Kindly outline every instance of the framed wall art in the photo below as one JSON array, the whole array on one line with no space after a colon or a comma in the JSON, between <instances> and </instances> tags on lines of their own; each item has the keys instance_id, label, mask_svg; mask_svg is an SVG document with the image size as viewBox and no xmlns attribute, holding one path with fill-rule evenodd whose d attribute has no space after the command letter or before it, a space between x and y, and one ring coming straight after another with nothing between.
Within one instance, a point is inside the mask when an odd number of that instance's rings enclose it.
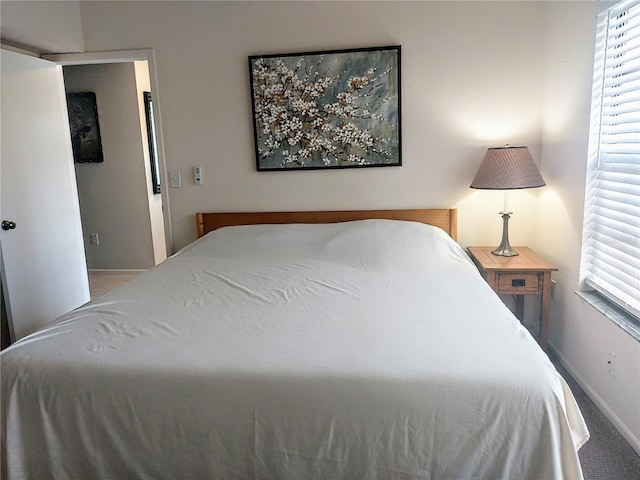
<instances>
[{"instance_id":1,"label":"framed wall art","mask_svg":"<svg viewBox=\"0 0 640 480\"><path fill-rule=\"evenodd\" d=\"M95 92L84 92L82 93L68 93L66 96L74 161L77 163L98 162L103 162L103 156Z\"/></svg>"},{"instance_id":2,"label":"framed wall art","mask_svg":"<svg viewBox=\"0 0 640 480\"><path fill-rule=\"evenodd\" d=\"M249 56L256 162L258 171L270 171L362 167L401 166L401 97L400 78L401 46L369 48L257 56Z\"/></svg>"}]
</instances>

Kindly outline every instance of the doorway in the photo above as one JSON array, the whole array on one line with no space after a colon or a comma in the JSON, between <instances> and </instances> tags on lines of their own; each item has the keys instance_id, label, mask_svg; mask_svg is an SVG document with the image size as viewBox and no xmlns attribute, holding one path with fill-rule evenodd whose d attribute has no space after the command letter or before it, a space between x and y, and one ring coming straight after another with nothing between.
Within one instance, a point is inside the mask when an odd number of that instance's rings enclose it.
<instances>
[{"instance_id":1,"label":"doorway","mask_svg":"<svg viewBox=\"0 0 640 480\"><path fill-rule=\"evenodd\" d=\"M143 95L151 89L147 61L129 62L64 66L63 75L70 113L70 122L80 143L91 143L91 151L100 151L102 155L82 155L80 148L74 151L76 176L87 263L89 273L125 273L147 269L167 258L161 196L152 183L149 141ZM86 161L87 157L99 160L95 162Z\"/></svg>"},{"instance_id":2,"label":"doorway","mask_svg":"<svg viewBox=\"0 0 640 480\"><path fill-rule=\"evenodd\" d=\"M128 167L134 166L137 170L144 169L144 174L138 176L138 185L130 190L123 189L122 182L131 179L116 176L109 186L97 173L101 165L75 165L80 189L89 190L86 196L91 203L99 200L91 184L80 186L80 167L84 176L92 176L93 184L106 184L106 191L119 192L118 202L129 207L129 201L135 196L146 198L146 202L137 199L138 208L146 204L146 214L129 215L127 225L112 221L108 224L103 237L95 230L99 228L95 222L100 220L99 215L86 225L83 214L83 228L89 266L97 265L96 269L110 270L114 266L118 269L128 265L124 270L135 270L144 266L140 260L146 256L146 265L150 266L159 263L173 253L173 241L170 217L170 208L166 181L166 171L161 123L161 110L156 78L155 59L152 49L71 54L42 55L44 59L57 63L63 68L66 89L70 92L72 80L68 80L70 69L75 67L89 69L93 66L97 71L92 73L94 80L103 73L102 88L108 89L112 72L118 71L121 78L129 76L129 88L136 90L135 99L128 102L131 117L127 134L132 135L135 131L138 148L142 142L142 164L133 162L125 163ZM153 121L155 129L155 152L157 167L156 172L163 183L158 192L153 186L144 101L145 90L153 94ZM147 252L130 248L131 243L116 241L118 235L125 236L132 232L139 238L147 236L140 244ZM116 254L121 259L106 258L100 248L109 237L117 244ZM112 126L124 127L123 119L110 106L114 97L102 102L110 112ZM113 145L108 149L121 148L117 140L106 138ZM81 209L90 216L81 199ZM84 86L75 82L73 90ZM100 101L97 97L99 120L100 116ZM105 164L110 154L105 152ZM147 226L140 226L141 218ZM153 258L150 265L149 254ZM98 253L95 258L89 256Z\"/></svg>"}]
</instances>

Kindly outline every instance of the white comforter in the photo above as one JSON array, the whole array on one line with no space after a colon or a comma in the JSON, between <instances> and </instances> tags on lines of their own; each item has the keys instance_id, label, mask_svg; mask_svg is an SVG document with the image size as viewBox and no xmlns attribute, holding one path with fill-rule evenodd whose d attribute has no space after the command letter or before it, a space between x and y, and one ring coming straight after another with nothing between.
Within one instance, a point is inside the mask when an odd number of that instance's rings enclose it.
<instances>
[{"instance_id":1,"label":"white comforter","mask_svg":"<svg viewBox=\"0 0 640 480\"><path fill-rule=\"evenodd\" d=\"M581 479L577 450L589 436L570 390L536 343L485 283L460 247L439 229L412 222L371 220L339 224L230 227L211 233L127 285L60 318L50 326L22 340L2 353L2 478L151 479Z\"/></svg>"}]
</instances>

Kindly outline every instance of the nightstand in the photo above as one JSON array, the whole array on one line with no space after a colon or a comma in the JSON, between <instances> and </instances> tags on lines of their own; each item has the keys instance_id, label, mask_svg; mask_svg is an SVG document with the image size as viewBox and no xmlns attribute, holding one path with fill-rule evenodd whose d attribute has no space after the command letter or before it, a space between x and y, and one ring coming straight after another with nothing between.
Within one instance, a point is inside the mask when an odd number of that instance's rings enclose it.
<instances>
[{"instance_id":1,"label":"nightstand","mask_svg":"<svg viewBox=\"0 0 640 480\"><path fill-rule=\"evenodd\" d=\"M515 295L516 301L516 315L519 320L523 321L524 307L524 295L540 295L540 318L539 343L543 351L547 351L549 314L551 293L551 272L559 270L527 247L513 247L520 255L512 257L495 256L491 252L496 247L468 247L470 256L489 285L497 294L510 295Z\"/></svg>"}]
</instances>

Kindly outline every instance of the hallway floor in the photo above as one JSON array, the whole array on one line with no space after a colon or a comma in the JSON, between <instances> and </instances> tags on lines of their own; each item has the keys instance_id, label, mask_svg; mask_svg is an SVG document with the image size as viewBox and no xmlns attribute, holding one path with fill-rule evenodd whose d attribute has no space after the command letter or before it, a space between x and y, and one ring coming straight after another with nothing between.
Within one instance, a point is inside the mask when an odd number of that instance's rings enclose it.
<instances>
[{"instance_id":1,"label":"hallway floor","mask_svg":"<svg viewBox=\"0 0 640 480\"><path fill-rule=\"evenodd\" d=\"M90 272L89 277L90 295L92 300L97 298L107 293L117 287L137 277L141 273L128 273L106 272L104 273Z\"/></svg>"}]
</instances>

